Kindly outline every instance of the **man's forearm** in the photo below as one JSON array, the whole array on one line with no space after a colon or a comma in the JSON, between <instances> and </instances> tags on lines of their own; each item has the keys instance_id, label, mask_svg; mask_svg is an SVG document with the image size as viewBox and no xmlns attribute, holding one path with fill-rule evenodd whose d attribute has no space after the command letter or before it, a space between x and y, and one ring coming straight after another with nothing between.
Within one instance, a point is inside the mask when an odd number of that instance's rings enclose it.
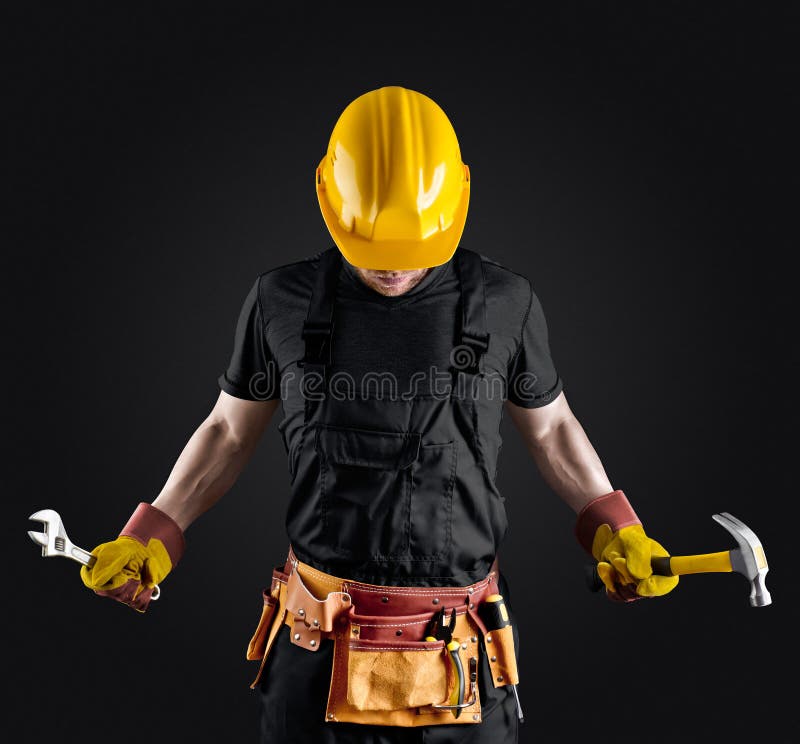
<instances>
[{"instance_id":1,"label":"man's forearm","mask_svg":"<svg viewBox=\"0 0 800 744\"><path fill-rule=\"evenodd\" d=\"M543 436L529 445L529 449L542 476L551 488L577 513L591 500L610 492L613 488L601 462L579 421L573 416L567 416Z\"/></svg>"},{"instance_id":2,"label":"man's forearm","mask_svg":"<svg viewBox=\"0 0 800 744\"><path fill-rule=\"evenodd\" d=\"M235 482L248 460L252 450L234 438L224 424L209 418L194 433L179 456L164 486L152 504L173 518L183 530L227 492Z\"/></svg>"},{"instance_id":3,"label":"man's forearm","mask_svg":"<svg viewBox=\"0 0 800 744\"><path fill-rule=\"evenodd\" d=\"M218 401L210 415L195 431L179 456L162 490L152 503L171 517L184 530L198 517L214 505L233 485L250 458L278 403L274 400L263 402L243 401L221 393Z\"/></svg>"},{"instance_id":4,"label":"man's forearm","mask_svg":"<svg viewBox=\"0 0 800 744\"><path fill-rule=\"evenodd\" d=\"M572 412L562 391L553 402L544 407L530 409L508 404L508 411L515 425L520 433L542 476L555 493L577 513L590 501L613 490L602 464L580 423Z\"/></svg>"}]
</instances>

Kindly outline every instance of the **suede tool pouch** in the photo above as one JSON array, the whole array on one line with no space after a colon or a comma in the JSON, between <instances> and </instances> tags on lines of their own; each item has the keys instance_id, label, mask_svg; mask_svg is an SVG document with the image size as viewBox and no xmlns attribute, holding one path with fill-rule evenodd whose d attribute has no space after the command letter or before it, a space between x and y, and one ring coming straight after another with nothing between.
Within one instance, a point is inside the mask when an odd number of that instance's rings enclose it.
<instances>
[{"instance_id":1,"label":"suede tool pouch","mask_svg":"<svg viewBox=\"0 0 800 744\"><path fill-rule=\"evenodd\" d=\"M451 686L448 672L449 666L444 656L444 645L442 641L432 642L406 642L387 646L381 641L350 640L348 652L347 687L347 703L357 710L388 711L440 703L446 700Z\"/></svg>"},{"instance_id":2,"label":"suede tool pouch","mask_svg":"<svg viewBox=\"0 0 800 744\"><path fill-rule=\"evenodd\" d=\"M269 591L265 588L262 592L263 605L261 615L256 628L248 644L246 655L247 660L261 661L257 675L250 687L255 688L260 680L266 660L278 631L283 623L286 610L286 574L282 572L283 567L276 567L273 572L272 581Z\"/></svg>"},{"instance_id":3,"label":"suede tool pouch","mask_svg":"<svg viewBox=\"0 0 800 744\"><path fill-rule=\"evenodd\" d=\"M424 641L425 630L431 619L431 613L407 616L360 616L350 612L349 619L336 630L331 682L326 716L327 720L378 725L413 726L458 723L478 723L481 719L477 680L470 680L470 669L477 670L479 645L476 640L479 632L468 614L463 612L457 619L454 637L460 641L459 654L465 676L464 702L474 701L462 710L457 719L449 709L436 709L436 704L452 704L457 682L455 667L442 640Z\"/></svg>"}]
</instances>

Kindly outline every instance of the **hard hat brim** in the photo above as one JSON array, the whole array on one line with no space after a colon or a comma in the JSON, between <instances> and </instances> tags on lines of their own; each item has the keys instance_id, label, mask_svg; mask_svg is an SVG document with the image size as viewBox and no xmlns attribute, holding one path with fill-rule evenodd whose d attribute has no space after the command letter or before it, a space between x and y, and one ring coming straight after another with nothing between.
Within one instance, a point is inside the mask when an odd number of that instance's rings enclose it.
<instances>
[{"instance_id":1,"label":"hard hat brim","mask_svg":"<svg viewBox=\"0 0 800 744\"><path fill-rule=\"evenodd\" d=\"M355 233L344 229L324 194L324 186L317 175L317 195L324 221L335 243L346 260L351 264L360 268L376 270L410 270L434 267L446 263L456 251L462 236L466 221L470 196L469 180L465 181L461 199L450 226L446 230L437 232L421 241L391 241L385 240L375 241L366 239Z\"/></svg>"}]
</instances>

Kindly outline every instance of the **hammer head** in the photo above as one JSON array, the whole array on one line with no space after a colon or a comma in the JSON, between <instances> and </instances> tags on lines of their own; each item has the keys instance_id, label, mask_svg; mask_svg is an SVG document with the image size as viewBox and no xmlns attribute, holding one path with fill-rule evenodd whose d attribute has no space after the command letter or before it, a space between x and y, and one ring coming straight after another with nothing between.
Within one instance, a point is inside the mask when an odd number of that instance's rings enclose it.
<instances>
[{"instance_id":1,"label":"hammer head","mask_svg":"<svg viewBox=\"0 0 800 744\"><path fill-rule=\"evenodd\" d=\"M52 509L44 509L31 514L29 519L42 522L44 526L44 532L27 531L31 539L42 547L42 556L65 555L71 545L64 529L60 515Z\"/></svg>"},{"instance_id":2,"label":"hammer head","mask_svg":"<svg viewBox=\"0 0 800 744\"><path fill-rule=\"evenodd\" d=\"M747 577L751 583L750 604L755 607L761 607L771 604L771 596L765 585L765 578L768 568L766 557L760 541L752 530L742 522L726 512L712 515L713 519L723 526L737 541L739 548L730 551L731 565L733 570Z\"/></svg>"}]
</instances>

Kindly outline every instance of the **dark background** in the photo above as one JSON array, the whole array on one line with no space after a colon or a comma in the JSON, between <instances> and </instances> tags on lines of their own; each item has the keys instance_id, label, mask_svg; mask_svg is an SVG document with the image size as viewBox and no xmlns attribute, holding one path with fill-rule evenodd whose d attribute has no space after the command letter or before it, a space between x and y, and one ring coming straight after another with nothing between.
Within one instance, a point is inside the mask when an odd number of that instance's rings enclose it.
<instances>
[{"instance_id":1,"label":"dark background","mask_svg":"<svg viewBox=\"0 0 800 744\"><path fill-rule=\"evenodd\" d=\"M86 742L256 742L259 709L249 685L258 665L243 658L272 565L283 561L288 474L275 419L250 465L226 498L190 528L186 556L145 616L88 593L71 561L43 561L25 534L30 512L50 506L61 513L73 542L88 549L115 536L137 503L155 498L183 445L218 397L217 376L227 364L240 303L258 273L331 245L314 195L313 176L339 112L357 95L385 84L401 84L431 95L451 117L472 175L472 200L463 243L530 277L544 307L565 392L617 487L626 491L650 534L676 555L734 547L711 513L728 510L754 528L766 546L773 606L750 608L747 581L734 573L685 577L668 597L621 607L585 590L583 554L571 535L575 516L545 485L506 418L499 478L512 524L501 554L522 639L520 696L527 718L520 741L703 742L796 741L796 526L796 283L790 259L797 253L798 16L792 3L595 2L518 6L507 2L385 6L294 2L290 10L236 3L29 3L4 10L6 184L2 303L6 413L4 459L6 682L4 729L29 742Z\"/></svg>"}]
</instances>

